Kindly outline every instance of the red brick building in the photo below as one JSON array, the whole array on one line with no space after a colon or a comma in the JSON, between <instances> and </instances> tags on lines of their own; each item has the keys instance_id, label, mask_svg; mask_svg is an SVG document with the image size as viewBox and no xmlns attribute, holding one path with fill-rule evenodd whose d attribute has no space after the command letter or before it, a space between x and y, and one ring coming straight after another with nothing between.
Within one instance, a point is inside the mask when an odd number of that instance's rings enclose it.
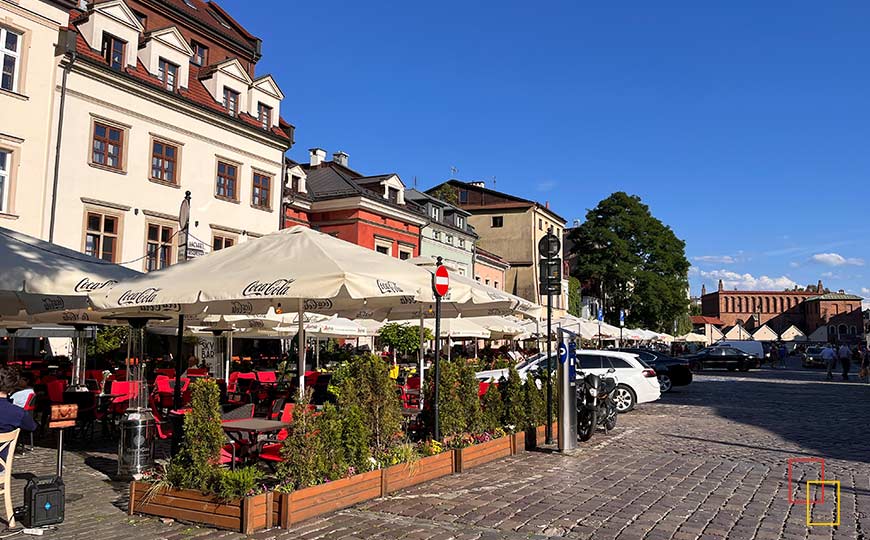
<instances>
[{"instance_id":1,"label":"red brick building","mask_svg":"<svg viewBox=\"0 0 870 540\"><path fill-rule=\"evenodd\" d=\"M288 168L289 178L285 195L284 227L307 224L316 229L361 246L401 259L409 259L419 255L420 233L427 220L416 205L404 200L405 185L395 173L367 176L348 167L348 155L342 152L335 153L331 161L326 160L326 152L318 148L310 149L310 163L301 165L295 164Z\"/></svg>"},{"instance_id":2,"label":"red brick building","mask_svg":"<svg viewBox=\"0 0 870 540\"><path fill-rule=\"evenodd\" d=\"M819 332L813 338L819 340L857 340L863 333L862 298L854 295L826 292L820 280L816 287L810 287L806 290L788 291L726 291L720 279L718 290L708 294L702 290L701 307L703 316L718 319L726 328L738 324L751 331L766 324L777 333L781 333L793 324L809 336L822 327L827 327L826 335L821 337Z\"/></svg>"}]
</instances>

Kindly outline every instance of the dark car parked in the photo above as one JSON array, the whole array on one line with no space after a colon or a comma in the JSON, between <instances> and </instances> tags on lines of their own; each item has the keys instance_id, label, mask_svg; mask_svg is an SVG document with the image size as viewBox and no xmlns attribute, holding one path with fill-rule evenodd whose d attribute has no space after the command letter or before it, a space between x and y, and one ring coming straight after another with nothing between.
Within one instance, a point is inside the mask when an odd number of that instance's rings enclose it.
<instances>
[{"instance_id":1,"label":"dark car parked","mask_svg":"<svg viewBox=\"0 0 870 540\"><path fill-rule=\"evenodd\" d=\"M709 368L726 368L730 371L738 370L743 371L759 367L759 359L740 350L735 348L724 346L719 346L702 349L695 354L685 357L694 371Z\"/></svg>"},{"instance_id":2,"label":"dark car parked","mask_svg":"<svg viewBox=\"0 0 870 540\"><path fill-rule=\"evenodd\" d=\"M671 357L661 352L645 349L628 348L618 349L630 353L637 354L642 362L654 369L658 378L661 392L664 393L670 391L673 386L681 386L691 384L693 377L688 360Z\"/></svg>"}]
</instances>

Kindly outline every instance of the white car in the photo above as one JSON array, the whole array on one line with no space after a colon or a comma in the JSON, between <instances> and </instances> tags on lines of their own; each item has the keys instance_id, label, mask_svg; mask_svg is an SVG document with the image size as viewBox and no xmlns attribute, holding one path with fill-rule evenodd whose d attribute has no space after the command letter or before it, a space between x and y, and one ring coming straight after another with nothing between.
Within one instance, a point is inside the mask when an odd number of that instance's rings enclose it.
<instances>
[{"instance_id":1,"label":"white car","mask_svg":"<svg viewBox=\"0 0 870 540\"><path fill-rule=\"evenodd\" d=\"M593 373L602 376L611 376L616 379L617 387L614 397L618 412L622 413L632 410L637 404L651 402L660 399L660 387L655 371L640 360L636 354L623 352L600 350L577 350L577 375ZM521 380L525 380L528 374L539 371L544 368L546 353L540 353L516 365ZM497 381L508 377L508 369L480 371L476 375L480 381ZM553 368L557 365L558 357L554 354L552 364Z\"/></svg>"}]
</instances>

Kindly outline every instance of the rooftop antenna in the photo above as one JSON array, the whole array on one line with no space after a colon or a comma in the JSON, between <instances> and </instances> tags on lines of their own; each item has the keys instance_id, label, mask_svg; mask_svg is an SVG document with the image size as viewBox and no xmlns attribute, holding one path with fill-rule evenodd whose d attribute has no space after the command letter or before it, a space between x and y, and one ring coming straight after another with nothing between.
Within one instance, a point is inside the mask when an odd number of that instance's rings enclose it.
<instances>
[{"instance_id":1,"label":"rooftop antenna","mask_svg":"<svg viewBox=\"0 0 870 540\"><path fill-rule=\"evenodd\" d=\"M496 176L492 176L492 182L494 191L496 187Z\"/></svg>"},{"instance_id":2,"label":"rooftop antenna","mask_svg":"<svg viewBox=\"0 0 870 540\"><path fill-rule=\"evenodd\" d=\"M418 187L417 186L417 179L416 174L413 179L414 183L414 188Z\"/></svg>"},{"instance_id":3,"label":"rooftop antenna","mask_svg":"<svg viewBox=\"0 0 870 540\"><path fill-rule=\"evenodd\" d=\"M458 168L454 167L456 166L451 166L451 173L454 177L458 172Z\"/></svg>"}]
</instances>

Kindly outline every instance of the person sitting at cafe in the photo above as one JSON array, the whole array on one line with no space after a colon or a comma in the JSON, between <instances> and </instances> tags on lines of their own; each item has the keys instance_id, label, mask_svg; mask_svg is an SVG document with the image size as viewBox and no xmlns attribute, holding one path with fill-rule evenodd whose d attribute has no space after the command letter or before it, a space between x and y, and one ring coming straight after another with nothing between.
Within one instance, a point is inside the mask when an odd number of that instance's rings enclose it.
<instances>
[{"instance_id":1,"label":"person sitting at cafe","mask_svg":"<svg viewBox=\"0 0 870 540\"><path fill-rule=\"evenodd\" d=\"M13 404L9 398L9 394L20 388L21 380L20 376L17 370L12 367L4 365L0 365L0 433L7 433L19 428L26 431L36 431L37 425L29 413L22 408Z\"/></svg>"},{"instance_id":2,"label":"person sitting at cafe","mask_svg":"<svg viewBox=\"0 0 870 540\"><path fill-rule=\"evenodd\" d=\"M13 393L10 398L13 404L19 407L24 408L26 405L28 400L33 393L34 395L33 382L33 375L29 372L25 372L22 377L19 388L22 388Z\"/></svg>"}]
</instances>

